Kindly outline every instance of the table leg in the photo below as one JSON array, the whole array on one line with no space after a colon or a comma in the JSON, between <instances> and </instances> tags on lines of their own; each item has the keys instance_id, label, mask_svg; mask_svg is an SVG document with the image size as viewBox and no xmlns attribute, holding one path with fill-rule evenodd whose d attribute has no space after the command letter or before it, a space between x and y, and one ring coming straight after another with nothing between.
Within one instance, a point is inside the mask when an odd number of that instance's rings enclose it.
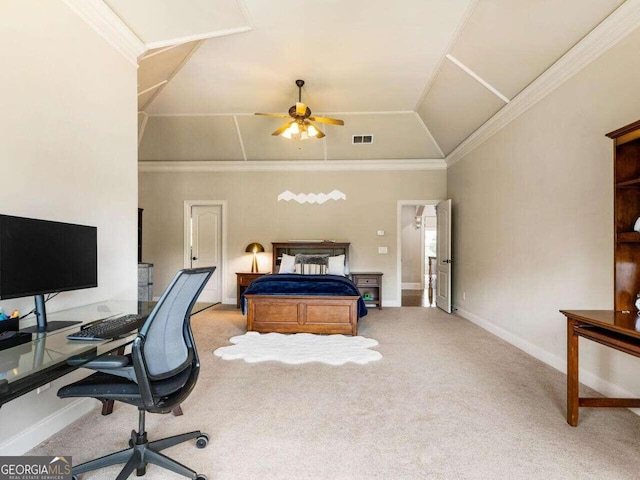
<instances>
[{"instance_id":1,"label":"table leg","mask_svg":"<svg viewBox=\"0 0 640 480\"><path fill-rule=\"evenodd\" d=\"M579 413L579 352L578 345L579 337L573 328L576 326L576 320L568 318L567 325L567 422L572 426L577 426Z\"/></svg>"},{"instance_id":2,"label":"table leg","mask_svg":"<svg viewBox=\"0 0 640 480\"><path fill-rule=\"evenodd\" d=\"M432 264L431 257L429 257L428 266L428 296L429 305L430 307L433 303L433 287L432 268Z\"/></svg>"}]
</instances>

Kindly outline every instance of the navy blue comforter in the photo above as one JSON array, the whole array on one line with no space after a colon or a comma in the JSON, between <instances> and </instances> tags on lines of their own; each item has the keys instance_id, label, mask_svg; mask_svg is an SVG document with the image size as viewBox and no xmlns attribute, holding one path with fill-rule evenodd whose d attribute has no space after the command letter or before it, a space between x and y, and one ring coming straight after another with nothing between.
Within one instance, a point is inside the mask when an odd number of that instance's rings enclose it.
<instances>
[{"instance_id":1,"label":"navy blue comforter","mask_svg":"<svg viewBox=\"0 0 640 480\"><path fill-rule=\"evenodd\" d=\"M252 282L242 295L241 299L242 313L246 313L244 294L273 295L296 295L329 296L351 296L356 295L360 296L358 303L358 317L364 317L367 313L367 309L358 289L352 281L345 277L333 275L312 275L290 274L273 274L260 277Z\"/></svg>"}]
</instances>

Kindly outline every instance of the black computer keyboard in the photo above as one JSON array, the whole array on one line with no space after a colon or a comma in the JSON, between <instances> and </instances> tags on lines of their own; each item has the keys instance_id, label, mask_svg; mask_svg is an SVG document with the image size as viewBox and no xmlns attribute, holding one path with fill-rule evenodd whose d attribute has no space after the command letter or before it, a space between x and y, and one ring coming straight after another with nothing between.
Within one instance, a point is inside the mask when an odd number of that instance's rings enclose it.
<instances>
[{"instance_id":1,"label":"black computer keyboard","mask_svg":"<svg viewBox=\"0 0 640 480\"><path fill-rule=\"evenodd\" d=\"M115 338L129 333L141 327L146 320L147 316L131 314L113 318L107 319L95 324L91 324L77 332L67 335L67 339L72 340L95 341Z\"/></svg>"}]
</instances>

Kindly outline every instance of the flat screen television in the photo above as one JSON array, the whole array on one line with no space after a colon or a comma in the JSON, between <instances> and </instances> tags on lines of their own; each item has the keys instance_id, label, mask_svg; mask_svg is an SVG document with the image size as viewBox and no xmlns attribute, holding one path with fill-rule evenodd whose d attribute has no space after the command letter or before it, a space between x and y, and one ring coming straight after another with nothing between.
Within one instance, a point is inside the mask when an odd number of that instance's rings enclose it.
<instances>
[{"instance_id":1,"label":"flat screen television","mask_svg":"<svg viewBox=\"0 0 640 480\"><path fill-rule=\"evenodd\" d=\"M97 287L97 231L96 227L5 215L0 215L0 300L31 296L35 296L35 311L38 325L30 331L52 331L78 322L46 322L45 294Z\"/></svg>"}]
</instances>

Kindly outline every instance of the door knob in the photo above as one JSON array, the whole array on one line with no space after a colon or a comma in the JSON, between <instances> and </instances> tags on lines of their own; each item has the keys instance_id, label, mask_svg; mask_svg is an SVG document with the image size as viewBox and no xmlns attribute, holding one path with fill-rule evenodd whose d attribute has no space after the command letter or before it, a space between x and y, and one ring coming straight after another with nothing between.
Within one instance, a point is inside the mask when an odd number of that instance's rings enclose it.
<instances>
[{"instance_id":1,"label":"door knob","mask_svg":"<svg viewBox=\"0 0 640 480\"><path fill-rule=\"evenodd\" d=\"M192 256L192 260L197 260L198 258L194 256L193 258Z\"/></svg>"}]
</instances>

